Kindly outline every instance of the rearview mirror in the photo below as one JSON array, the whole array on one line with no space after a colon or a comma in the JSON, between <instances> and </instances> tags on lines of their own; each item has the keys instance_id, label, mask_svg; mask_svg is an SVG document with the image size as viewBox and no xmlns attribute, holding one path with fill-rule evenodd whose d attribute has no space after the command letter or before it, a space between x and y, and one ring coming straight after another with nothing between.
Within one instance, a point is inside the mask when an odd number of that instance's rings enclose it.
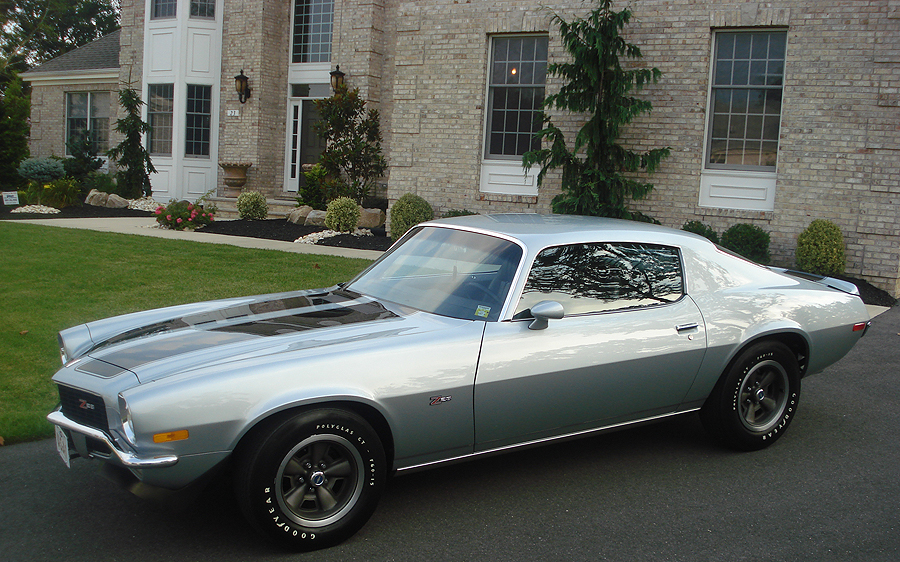
<instances>
[{"instance_id":1,"label":"rearview mirror","mask_svg":"<svg viewBox=\"0 0 900 562\"><path fill-rule=\"evenodd\" d=\"M541 301L530 308L533 319L528 328L532 330L542 330L547 328L550 319L562 319L565 313L563 305L555 301Z\"/></svg>"}]
</instances>

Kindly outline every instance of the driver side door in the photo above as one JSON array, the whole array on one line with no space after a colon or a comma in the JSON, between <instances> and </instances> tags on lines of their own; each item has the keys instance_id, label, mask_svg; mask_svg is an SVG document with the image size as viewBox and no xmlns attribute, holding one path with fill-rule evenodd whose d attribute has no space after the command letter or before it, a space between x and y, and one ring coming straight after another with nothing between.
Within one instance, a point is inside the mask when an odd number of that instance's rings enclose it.
<instances>
[{"instance_id":1,"label":"driver side door","mask_svg":"<svg viewBox=\"0 0 900 562\"><path fill-rule=\"evenodd\" d=\"M680 255L678 249L652 244L580 244L547 248L536 257L513 321L487 323L475 386L475 428L476 450L485 450L663 415L675 411L690 388L705 353L706 338L702 315L692 300L685 294ZM562 303L566 314L561 320L551 320L544 330L530 330L530 307L545 299Z\"/></svg>"}]
</instances>

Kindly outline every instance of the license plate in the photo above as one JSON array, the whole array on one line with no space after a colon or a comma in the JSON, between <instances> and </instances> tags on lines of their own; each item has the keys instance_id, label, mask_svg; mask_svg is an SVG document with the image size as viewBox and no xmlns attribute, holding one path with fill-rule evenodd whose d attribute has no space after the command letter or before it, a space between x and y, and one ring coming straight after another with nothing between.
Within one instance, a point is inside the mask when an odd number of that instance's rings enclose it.
<instances>
[{"instance_id":1,"label":"license plate","mask_svg":"<svg viewBox=\"0 0 900 562\"><path fill-rule=\"evenodd\" d=\"M68 438L65 432L58 426L54 426L55 430L57 449L63 461L67 467L71 468L70 463L70 458L68 442Z\"/></svg>"}]
</instances>

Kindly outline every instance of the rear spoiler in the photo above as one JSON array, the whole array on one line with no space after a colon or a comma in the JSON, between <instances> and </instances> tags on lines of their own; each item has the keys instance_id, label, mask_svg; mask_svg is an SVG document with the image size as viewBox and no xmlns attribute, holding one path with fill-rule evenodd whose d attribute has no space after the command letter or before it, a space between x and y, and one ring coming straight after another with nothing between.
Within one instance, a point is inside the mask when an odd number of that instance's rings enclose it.
<instances>
[{"instance_id":1,"label":"rear spoiler","mask_svg":"<svg viewBox=\"0 0 900 562\"><path fill-rule=\"evenodd\" d=\"M839 291L857 296L860 296L857 286L850 282L838 279L800 271L774 267L769 267L770 270L783 274L799 278L818 283Z\"/></svg>"}]
</instances>

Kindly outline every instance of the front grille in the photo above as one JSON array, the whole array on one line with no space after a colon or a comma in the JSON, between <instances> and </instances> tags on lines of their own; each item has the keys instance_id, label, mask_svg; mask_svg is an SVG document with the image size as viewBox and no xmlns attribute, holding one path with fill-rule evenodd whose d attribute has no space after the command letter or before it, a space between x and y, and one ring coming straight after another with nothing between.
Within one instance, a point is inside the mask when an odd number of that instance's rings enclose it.
<instances>
[{"instance_id":1,"label":"front grille","mask_svg":"<svg viewBox=\"0 0 900 562\"><path fill-rule=\"evenodd\" d=\"M62 412L65 416L72 420L87 426L108 432L108 421L104 402L101 397L91 393L58 384Z\"/></svg>"}]
</instances>

